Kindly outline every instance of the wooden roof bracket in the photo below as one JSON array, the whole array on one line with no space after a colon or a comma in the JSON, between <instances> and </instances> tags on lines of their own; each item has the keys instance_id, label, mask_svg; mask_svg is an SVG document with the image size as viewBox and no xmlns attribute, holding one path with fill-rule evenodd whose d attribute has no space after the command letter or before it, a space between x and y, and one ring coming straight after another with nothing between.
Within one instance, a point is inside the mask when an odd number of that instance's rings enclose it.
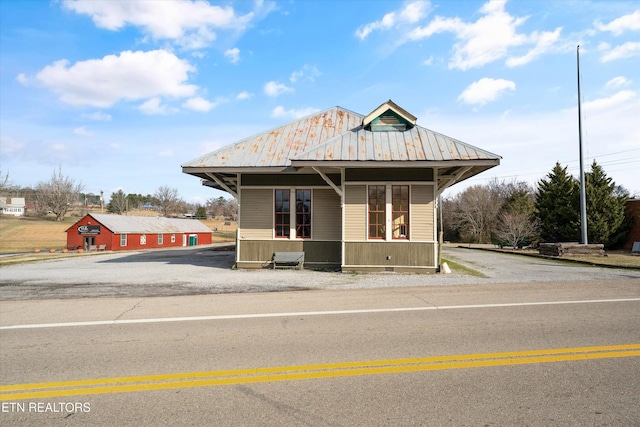
<instances>
[{"instance_id":1,"label":"wooden roof bracket","mask_svg":"<svg viewBox=\"0 0 640 427\"><path fill-rule=\"evenodd\" d=\"M438 186L436 197L437 196L441 195L444 190L459 180L465 173L469 171L473 167L464 167L457 171L455 174L446 176L438 176L438 179L442 178L447 181L443 184Z\"/></svg>"},{"instance_id":2,"label":"wooden roof bracket","mask_svg":"<svg viewBox=\"0 0 640 427\"><path fill-rule=\"evenodd\" d=\"M221 180L213 174L208 172L204 174L210 178L214 181L221 187L230 194L236 199L238 199L238 197L237 192L234 191L227 185Z\"/></svg>"},{"instance_id":3,"label":"wooden roof bracket","mask_svg":"<svg viewBox=\"0 0 640 427\"><path fill-rule=\"evenodd\" d=\"M332 187L337 194L342 198L343 194L341 188L340 188L333 183L322 171L315 167L312 167L313 170L320 175L325 182Z\"/></svg>"}]
</instances>

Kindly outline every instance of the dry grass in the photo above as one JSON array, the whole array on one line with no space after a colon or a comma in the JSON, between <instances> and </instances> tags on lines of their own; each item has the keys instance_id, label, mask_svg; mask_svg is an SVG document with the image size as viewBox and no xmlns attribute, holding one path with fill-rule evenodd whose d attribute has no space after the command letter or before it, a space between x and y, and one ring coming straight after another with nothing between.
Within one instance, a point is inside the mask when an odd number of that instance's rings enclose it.
<instances>
[{"instance_id":1,"label":"dry grass","mask_svg":"<svg viewBox=\"0 0 640 427\"><path fill-rule=\"evenodd\" d=\"M51 218L40 219L8 217L4 216L0 218L0 254L27 252L33 252L37 248L44 252L55 249L59 252L66 247L66 230L79 220L79 217L67 217L63 222L57 222ZM212 220L202 220L205 225L213 230L217 228L219 232L213 232L212 242L222 242L235 241L235 233L237 229L237 223L233 222L226 226L224 221ZM135 211L135 215L143 215L146 211ZM158 214L152 211L152 215Z\"/></svg>"},{"instance_id":2,"label":"dry grass","mask_svg":"<svg viewBox=\"0 0 640 427\"><path fill-rule=\"evenodd\" d=\"M0 221L0 253L32 252L37 248L47 252L51 248L60 250L66 246L66 230L78 220L76 219L67 219L61 222L57 222L51 220L7 218L3 217Z\"/></svg>"}]
</instances>

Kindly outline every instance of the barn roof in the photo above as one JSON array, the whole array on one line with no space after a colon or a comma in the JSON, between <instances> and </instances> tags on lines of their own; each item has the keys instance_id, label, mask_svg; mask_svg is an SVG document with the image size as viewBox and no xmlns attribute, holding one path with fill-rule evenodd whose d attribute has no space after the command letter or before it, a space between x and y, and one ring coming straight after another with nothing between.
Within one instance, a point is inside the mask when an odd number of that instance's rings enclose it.
<instances>
[{"instance_id":1,"label":"barn roof","mask_svg":"<svg viewBox=\"0 0 640 427\"><path fill-rule=\"evenodd\" d=\"M115 234L145 234L178 233L207 233L212 231L208 227L198 220L192 219L170 218L155 216L132 216L109 214L96 214L92 213L88 215ZM75 225L68 229L72 229Z\"/></svg>"}]
</instances>

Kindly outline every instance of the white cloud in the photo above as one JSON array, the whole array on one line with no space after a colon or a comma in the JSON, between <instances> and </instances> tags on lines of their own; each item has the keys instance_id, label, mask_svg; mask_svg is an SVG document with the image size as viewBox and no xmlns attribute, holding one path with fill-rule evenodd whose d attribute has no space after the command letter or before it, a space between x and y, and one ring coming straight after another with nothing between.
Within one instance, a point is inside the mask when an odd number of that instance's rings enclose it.
<instances>
[{"instance_id":1,"label":"white cloud","mask_svg":"<svg viewBox=\"0 0 640 427\"><path fill-rule=\"evenodd\" d=\"M231 63L236 64L240 61L240 49L236 48L225 50L224 55L227 59L228 58Z\"/></svg>"},{"instance_id":2,"label":"white cloud","mask_svg":"<svg viewBox=\"0 0 640 427\"><path fill-rule=\"evenodd\" d=\"M402 9L385 14L381 20L375 21L367 24L357 29L355 35L362 40L369 36L374 31L380 30L381 31L388 30L397 27L418 22L421 19L427 14L430 8L430 3L427 1L415 1L405 5Z\"/></svg>"},{"instance_id":3,"label":"white cloud","mask_svg":"<svg viewBox=\"0 0 640 427\"><path fill-rule=\"evenodd\" d=\"M23 85L27 86L31 84L31 80L23 73L21 73L16 76L16 81L17 81Z\"/></svg>"},{"instance_id":4,"label":"white cloud","mask_svg":"<svg viewBox=\"0 0 640 427\"><path fill-rule=\"evenodd\" d=\"M243 91L236 96L236 99L240 100L244 100L249 99L254 95L246 91Z\"/></svg>"},{"instance_id":5,"label":"white cloud","mask_svg":"<svg viewBox=\"0 0 640 427\"><path fill-rule=\"evenodd\" d=\"M512 67L524 65L547 52L553 47L560 37L561 28L560 27L552 32L543 32L541 33L535 32L530 36L530 40L536 42L536 46L524 55L517 57L511 57L507 59L506 64L507 66Z\"/></svg>"},{"instance_id":6,"label":"white cloud","mask_svg":"<svg viewBox=\"0 0 640 427\"><path fill-rule=\"evenodd\" d=\"M636 98L638 94L632 90L622 90L609 97L596 99L591 101L585 102L581 105L585 110L598 111L605 111L616 108L620 105L625 103L630 100Z\"/></svg>"},{"instance_id":7,"label":"white cloud","mask_svg":"<svg viewBox=\"0 0 640 427\"><path fill-rule=\"evenodd\" d=\"M631 81L626 78L622 76L617 76L610 80L605 84L605 88L608 89L616 89L627 86L631 84Z\"/></svg>"},{"instance_id":8,"label":"white cloud","mask_svg":"<svg viewBox=\"0 0 640 427\"><path fill-rule=\"evenodd\" d=\"M137 51L125 51L117 55L108 55L101 59L94 59L78 62L70 66L68 60L61 60L47 66L36 74L34 81L58 94L63 102L73 105L106 108L122 100L139 100L158 96L181 97L193 96L198 86L187 84L189 73L196 70L189 63L164 50L156 50L147 52Z\"/></svg>"},{"instance_id":9,"label":"white cloud","mask_svg":"<svg viewBox=\"0 0 640 427\"><path fill-rule=\"evenodd\" d=\"M81 117L86 118L90 120L99 121L111 121L112 119L111 115L98 111L99 112L89 113L83 113Z\"/></svg>"},{"instance_id":10,"label":"white cloud","mask_svg":"<svg viewBox=\"0 0 640 427\"><path fill-rule=\"evenodd\" d=\"M0 153L5 159L21 152L26 148L26 144L24 142L16 140L15 138L8 136L0 136ZM5 173L8 171L4 170L3 172Z\"/></svg>"},{"instance_id":11,"label":"white cloud","mask_svg":"<svg viewBox=\"0 0 640 427\"><path fill-rule=\"evenodd\" d=\"M191 110L203 112L207 112L221 104L224 101L220 100L216 100L215 102L211 102L203 98L199 97L194 97L196 98L191 98L181 105L183 107Z\"/></svg>"},{"instance_id":12,"label":"white cloud","mask_svg":"<svg viewBox=\"0 0 640 427\"><path fill-rule=\"evenodd\" d=\"M170 149L166 150L165 150L158 153L157 154L158 157L163 157L170 158L174 156L173 151Z\"/></svg>"},{"instance_id":13,"label":"white cloud","mask_svg":"<svg viewBox=\"0 0 640 427\"><path fill-rule=\"evenodd\" d=\"M499 96L506 91L514 91L516 87L515 82L503 79L482 78L468 86L458 98L464 102L471 105L483 105L491 101L494 101Z\"/></svg>"},{"instance_id":14,"label":"white cloud","mask_svg":"<svg viewBox=\"0 0 640 427\"><path fill-rule=\"evenodd\" d=\"M453 32L459 41L453 46L453 55L449 63L449 68L465 70L475 67L479 67L507 56L510 50L517 47L534 44L533 48L527 53L521 56L510 58L507 62L507 66L523 65L551 50L559 38L561 28L557 28L552 32L534 32L529 35L518 33L516 29L526 21L527 17L514 17L505 11L505 1L489 1L483 5L479 11L482 15L477 21L468 23L457 17L453 18L448 18L437 16L424 27L417 27L410 30L407 35L409 40L420 40L441 32Z\"/></svg>"},{"instance_id":15,"label":"white cloud","mask_svg":"<svg viewBox=\"0 0 640 427\"><path fill-rule=\"evenodd\" d=\"M620 59L628 58L640 55L640 42L626 42L621 45L617 46L605 52L601 58L601 62L605 63L608 62ZM605 43L598 45L602 48L609 46Z\"/></svg>"},{"instance_id":16,"label":"white cloud","mask_svg":"<svg viewBox=\"0 0 640 427\"><path fill-rule=\"evenodd\" d=\"M80 136L92 136L93 134L93 133L89 131L84 127L80 127L73 130L73 134Z\"/></svg>"},{"instance_id":17,"label":"white cloud","mask_svg":"<svg viewBox=\"0 0 640 427\"><path fill-rule=\"evenodd\" d=\"M317 67L306 64L299 70L295 71L290 75L289 79L292 84L303 78L309 81L314 82L316 78L320 76L321 74Z\"/></svg>"},{"instance_id":18,"label":"white cloud","mask_svg":"<svg viewBox=\"0 0 640 427\"><path fill-rule=\"evenodd\" d=\"M290 93L294 91L293 88L287 86L283 84L274 81L270 81L264 85L264 91L265 94L271 97L276 97L282 94L286 93Z\"/></svg>"},{"instance_id":19,"label":"white cloud","mask_svg":"<svg viewBox=\"0 0 640 427\"><path fill-rule=\"evenodd\" d=\"M172 110L167 106L161 103L160 98L156 97L147 101L140 105L138 109L144 114L149 115L164 115L169 114Z\"/></svg>"},{"instance_id":20,"label":"white cloud","mask_svg":"<svg viewBox=\"0 0 640 427\"><path fill-rule=\"evenodd\" d=\"M117 31L128 25L140 27L144 33L156 40L173 40L180 46L191 49L197 49L207 46L217 38L214 30L221 30L244 31L255 17L255 13L251 12L239 17L231 6L222 7L210 4L204 1L184 1L174 0L152 1L105 1L83 0L63 0L63 7L76 13L90 16L96 26L110 30ZM257 2L259 8L261 2Z\"/></svg>"},{"instance_id":21,"label":"white cloud","mask_svg":"<svg viewBox=\"0 0 640 427\"><path fill-rule=\"evenodd\" d=\"M607 31L617 36L621 34L626 31L640 30L640 10L638 10L633 13L628 15L625 15L612 21L607 24L604 24L597 20L594 24L596 28L600 31Z\"/></svg>"},{"instance_id":22,"label":"white cloud","mask_svg":"<svg viewBox=\"0 0 640 427\"><path fill-rule=\"evenodd\" d=\"M283 106L278 106L272 110L271 117L276 118L291 118L296 119L308 116L319 111L319 109L311 107L300 109L295 109L285 110Z\"/></svg>"}]
</instances>

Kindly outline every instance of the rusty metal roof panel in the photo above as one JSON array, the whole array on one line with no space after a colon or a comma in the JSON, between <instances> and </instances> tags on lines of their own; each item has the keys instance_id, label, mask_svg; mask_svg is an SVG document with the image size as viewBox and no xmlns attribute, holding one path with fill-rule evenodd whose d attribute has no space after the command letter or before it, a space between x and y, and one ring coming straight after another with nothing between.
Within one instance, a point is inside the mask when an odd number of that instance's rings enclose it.
<instances>
[{"instance_id":1,"label":"rusty metal roof panel","mask_svg":"<svg viewBox=\"0 0 640 427\"><path fill-rule=\"evenodd\" d=\"M295 161L323 160L332 161L436 161L463 160L491 160L500 159L500 156L422 127L417 126L409 130L403 131L389 131L373 132L360 127L344 132L313 148L292 158Z\"/></svg>"},{"instance_id":2,"label":"rusty metal roof panel","mask_svg":"<svg viewBox=\"0 0 640 427\"><path fill-rule=\"evenodd\" d=\"M289 167L292 159L336 136L359 126L364 116L339 107L334 107L329 109L319 112L262 133L257 134L183 164L183 168L227 167L231 168L252 167ZM325 159L327 153L316 153L320 158Z\"/></svg>"},{"instance_id":3,"label":"rusty metal roof panel","mask_svg":"<svg viewBox=\"0 0 640 427\"><path fill-rule=\"evenodd\" d=\"M150 216L132 216L109 214L88 214L98 222L116 234L137 233L159 234L164 233L207 233L212 231L208 227L198 220L194 219L171 218Z\"/></svg>"}]
</instances>

